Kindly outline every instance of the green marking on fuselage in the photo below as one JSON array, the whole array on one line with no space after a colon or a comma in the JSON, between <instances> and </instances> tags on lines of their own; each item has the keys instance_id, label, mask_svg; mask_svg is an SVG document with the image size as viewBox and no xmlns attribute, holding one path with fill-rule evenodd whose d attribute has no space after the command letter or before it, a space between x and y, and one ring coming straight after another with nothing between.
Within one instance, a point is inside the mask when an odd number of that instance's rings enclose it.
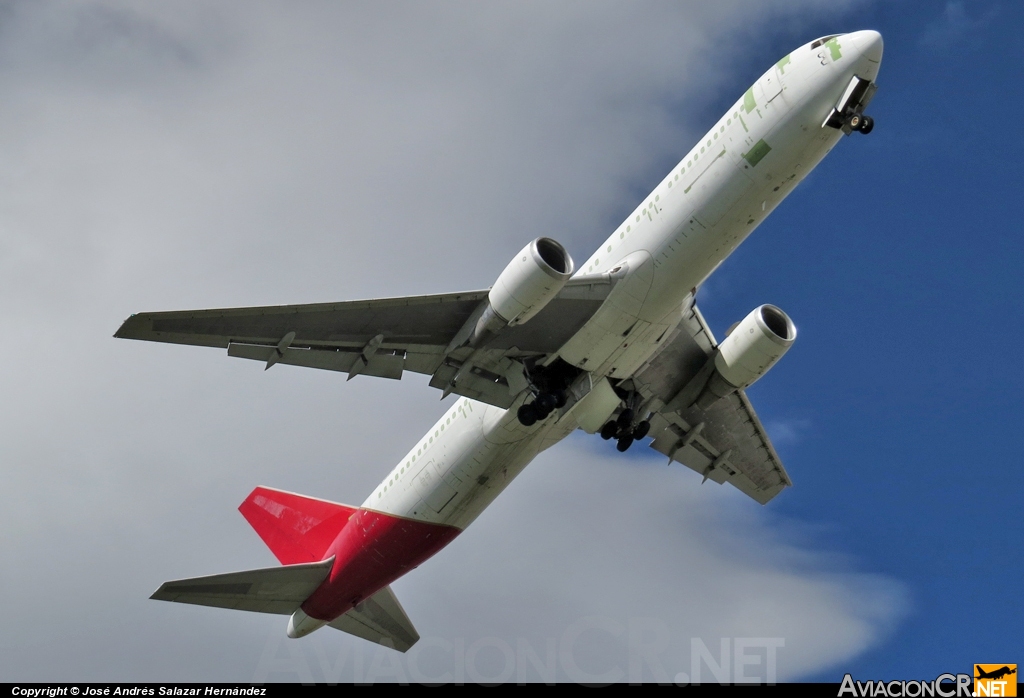
<instances>
[{"instance_id":1,"label":"green marking on fuselage","mask_svg":"<svg viewBox=\"0 0 1024 698\"><path fill-rule=\"evenodd\" d=\"M784 74L785 66L791 62L791 55L788 54L777 63L776 65L779 70L781 74Z\"/></svg>"},{"instance_id":2,"label":"green marking on fuselage","mask_svg":"<svg viewBox=\"0 0 1024 698\"><path fill-rule=\"evenodd\" d=\"M738 116L738 118L745 131L749 133L749 130L746 125L744 119L743 121L742 116Z\"/></svg>"},{"instance_id":3,"label":"green marking on fuselage","mask_svg":"<svg viewBox=\"0 0 1024 698\"><path fill-rule=\"evenodd\" d=\"M826 41L825 46L829 49L832 61L839 60L842 56L840 49L842 48L838 41L838 37Z\"/></svg>"},{"instance_id":4,"label":"green marking on fuselage","mask_svg":"<svg viewBox=\"0 0 1024 698\"><path fill-rule=\"evenodd\" d=\"M742 157L749 163L751 167L754 167L770 152L771 148L762 138L746 153Z\"/></svg>"},{"instance_id":5,"label":"green marking on fuselage","mask_svg":"<svg viewBox=\"0 0 1024 698\"><path fill-rule=\"evenodd\" d=\"M743 109L749 114L755 109L756 103L753 94L753 87L750 87L744 95Z\"/></svg>"}]
</instances>

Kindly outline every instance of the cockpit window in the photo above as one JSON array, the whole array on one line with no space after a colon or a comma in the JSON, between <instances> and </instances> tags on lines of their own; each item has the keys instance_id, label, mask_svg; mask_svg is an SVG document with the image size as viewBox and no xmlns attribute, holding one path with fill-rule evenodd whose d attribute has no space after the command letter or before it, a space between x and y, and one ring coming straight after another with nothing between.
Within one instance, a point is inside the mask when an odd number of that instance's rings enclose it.
<instances>
[{"instance_id":1,"label":"cockpit window","mask_svg":"<svg viewBox=\"0 0 1024 698\"><path fill-rule=\"evenodd\" d=\"M811 43L810 48L813 49L817 48L821 46L832 39L836 38L841 35L829 35L818 39Z\"/></svg>"}]
</instances>

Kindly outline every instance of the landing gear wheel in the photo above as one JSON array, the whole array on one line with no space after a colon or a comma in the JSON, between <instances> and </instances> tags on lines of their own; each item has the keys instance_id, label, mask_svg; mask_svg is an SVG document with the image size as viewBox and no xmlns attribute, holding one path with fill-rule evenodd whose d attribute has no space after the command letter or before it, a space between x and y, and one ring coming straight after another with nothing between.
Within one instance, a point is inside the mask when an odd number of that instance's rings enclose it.
<instances>
[{"instance_id":1,"label":"landing gear wheel","mask_svg":"<svg viewBox=\"0 0 1024 698\"><path fill-rule=\"evenodd\" d=\"M555 402L555 409L561 409L566 405L568 397L566 391L562 390L554 392Z\"/></svg>"},{"instance_id":2,"label":"landing gear wheel","mask_svg":"<svg viewBox=\"0 0 1024 698\"><path fill-rule=\"evenodd\" d=\"M851 130L860 130L863 120L862 115L856 113L847 118L847 124Z\"/></svg>"},{"instance_id":3,"label":"landing gear wheel","mask_svg":"<svg viewBox=\"0 0 1024 698\"><path fill-rule=\"evenodd\" d=\"M619 452L624 452L629 449L632 444L633 444L634 438L632 435L627 434L619 438L616 447Z\"/></svg>"},{"instance_id":4,"label":"landing gear wheel","mask_svg":"<svg viewBox=\"0 0 1024 698\"><path fill-rule=\"evenodd\" d=\"M615 437L619 430L618 424L614 421L609 421L604 425L600 431L601 438L605 440L609 440Z\"/></svg>"},{"instance_id":5,"label":"landing gear wheel","mask_svg":"<svg viewBox=\"0 0 1024 698\"><path fill-rule=\"evenodd\" d=\"M862 121L857 129L861 134L868 135L872 130L874 125L874 121L872 117L864 115Z\"/></svg>"},{"instance_id":6,"label":"landing gear wheel","mask_svg":"<svg viewBox=\"0 0 1024 698\"><path fill-rule=\"evenodd\" d=\"M650 429L650 423L647 421L641 421L636 427L633 431L632 437L637 440L644 438L648 433Z\"/></svg>"},{"instance_id":7,"label":"landing gear wheel","mask_svg":"<svg viewBox=\"0 0 1024 698\"><path fill-rule=\"evenodd\" d=\"M517 412L518 419L521 424L528 427L534 425L539 419L535 406L532 404L525 404L520 406Z\"/></svg>"},{"instance_id":8,"label":"landing gear wheel","mask_svg":"<svg viewBox=\"0 0 1024 698\"><path fill-rule=\"evenodd\" d=\"M539 415L542 419L547 417L556 406L557 402L556 397L548 393L540 393L533 403L538 411Z\"/></svg>"}]
</instances>

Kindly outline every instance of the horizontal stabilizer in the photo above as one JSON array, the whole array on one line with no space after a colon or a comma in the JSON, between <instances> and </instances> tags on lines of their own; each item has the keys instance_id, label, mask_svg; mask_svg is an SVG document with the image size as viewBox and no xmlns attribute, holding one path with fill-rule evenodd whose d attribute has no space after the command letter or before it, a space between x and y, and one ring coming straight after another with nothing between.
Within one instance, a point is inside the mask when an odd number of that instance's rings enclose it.
<instances>
[{"instance_id":1,"label":"horizontal stabilizer","mask_svg":"<svg viewBox=\"0 0 1024 698\"><path fill-rule=\"evenodd\" d=\"M385 587L328 625L333 628L379 644L391 646L398 651L405 652L419 640L419 635L389 586Z\"/></svg>"},{"instance_id":2,"label":"horizontal stabilizer","mask_svg":"<svg viewBox=\"0 0 1024 698\"><path fill-rule=\"evenodd\" d=\"M301 564L215 575L166 582L149 598L158 600L275 614L290 615L316 590L329 573L334 561L333 557L327 560L310 564Z\"/></svg>"},{"instance_id":3,"label":"horizontal stabilizer","mask_svg":"<svg viewBox=\"0 0 1024 698\"><path fill-rule=\"evenodd\" d=\"M238 508L241 513L282 564L291 565L320 561L326 554L329 547L357 509L327 501L264 487L257 487Z\"/></svg>"}]
</instances>

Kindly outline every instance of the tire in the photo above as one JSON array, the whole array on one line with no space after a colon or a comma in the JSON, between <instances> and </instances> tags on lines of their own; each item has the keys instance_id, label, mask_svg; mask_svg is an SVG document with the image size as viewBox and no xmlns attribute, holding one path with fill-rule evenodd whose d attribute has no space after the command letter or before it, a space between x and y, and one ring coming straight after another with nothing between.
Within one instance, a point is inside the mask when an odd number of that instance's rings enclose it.
<instances>
[{"instance_id":1,"label":"tire","mask_svg":"<svg viewBox=\"0 0 1024 698\"><path fill-rule=\"evenodd\" d=\"M532 426L537 422L539 417L533 404L524 404L517 410L517 416L520 423L524 426L528 427Z\"/></svg>"},{"instance_id":2,"label":"tire","mask_svg":"<svg viewBox=\"0 0 1024 698\"><path fill-rule=\"evenodd\" d=\"M557 403L556 397L549 393L542 393L535 399L534 404L539 413L545 417L556 407Z\"/></svg>"},{"instance_id":3,"label":"tire","mask_svg":"<svg viewBox=\"0 0 1024 698\"><path fill-rule=\"evenodd\" d=\"M626 435L619 438L616 447L619 452L624 452L628 450L633 443L634 439L632 435Z\"/></svg>"},{"instance_id":4,"label":"tire","mask_svg":"<svg viewBox=\"0 0 1024 698\"><path fill-rule=\"evenodd\" d=\"M601 438L605 440L609 440L615 437L619 431L618 424L614 421L609 421L604 425L600 431Z\"/></svg>"},{"instance_id":5,"label":"tire","mask_svg":"<svg viewBox=\"0 0 1024 698\"><path fill-rule=\"evenodd\" d=\"M858 127L859 132L865 135L869 134L873 130L874 124L874 119L869 116L864 116L859 128Z\"/></svg>"},{"instance_id":6,"label":"tire","mask_svg":"<svg viewBox=\"0 0 1024 698\"><path fill-rule=\"evenodd\" d=\"M568 397L566 391L562 390L554 392L555 400L556 398L555 407L557 409L561 409L566 405Z\"/></svg>"},{"instance_id":7,"label":"tire","mask_svg":"<svg viewBox=\"0 0 1024 698\"><path fill-rule=\"evenodd\" d=\"M853 114L848 118L847 123L852 130L859 130L863 121L862 115L858 114Z\"/></svg>"},{"instance_id":8,"label":"tire","mask_svg":"<svg viewBox=\"0 0 1024 698\"><path fill-rule=\"evenodd\" d=\"M643 438L649 433L650 427L650 423L646 420L639 423L634 430L632 435L634 439L638 440Z\"/></svg>"}]
</instances>

